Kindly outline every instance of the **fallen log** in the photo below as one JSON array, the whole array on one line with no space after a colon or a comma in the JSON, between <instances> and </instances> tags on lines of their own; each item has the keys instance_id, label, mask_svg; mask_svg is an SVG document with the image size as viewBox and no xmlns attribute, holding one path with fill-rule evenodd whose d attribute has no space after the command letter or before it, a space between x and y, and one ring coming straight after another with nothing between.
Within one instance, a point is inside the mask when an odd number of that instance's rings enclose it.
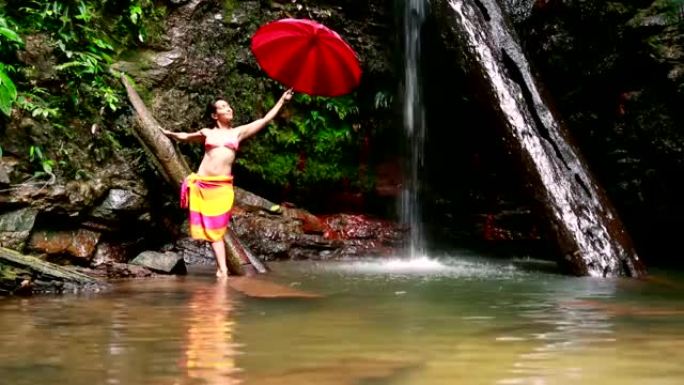
<instances>
[{"instance_id":1,"label":"fallen log","mask_svg":"<svg viewBox=\"0 0 684 385\"><path fill-rule=\"evenodd\" d=\"M36 257L22 254L12 250L0 247L0 294L30 294L36 292L48 293L74 292L86 290L91 291L98 291L107 285L95 278L59 265L44 261Z\"/></svg>"},{"instance_id":2,"label":"fallen log","mask_svg":"<svg viewBox=\"0 0 684 385\"><path fill-rule=\"evenodd\" d=\"M152 162L168 183L179 188L183 181L191 172L189 167L174 145L172 141L163 134L161 126L152 115L125 74L121 74L121 80L125 88L130 102L136 111L138 124L132 130L141 143ZM236 234L229 228L224 240L226 244L227 264L230 273L234 275L245 275L245 270L242 265L251 261L247 256L251 255L239 241ZM272 212L279 210L278 206L244 190L236 191L236 197L258 203L259 208ZM254 258L252 263L258 272L267 271L259 261Z\"/></svg>"},{"instance_id":3,"label":"fallen log","mask_svg":"<svg viewBox=\"0 0 684 385\"><path fill-rule=\"evenodd\" d=\"M224 238L226 238L226 243L229 247L233 247L235 245L240 246L231 251L232 254L238 255L243 265L247 264L251 264L258 273L267 273L267 269L249 250L240 240L234 232L227 232Z\"/></svg>"}]
</instances>

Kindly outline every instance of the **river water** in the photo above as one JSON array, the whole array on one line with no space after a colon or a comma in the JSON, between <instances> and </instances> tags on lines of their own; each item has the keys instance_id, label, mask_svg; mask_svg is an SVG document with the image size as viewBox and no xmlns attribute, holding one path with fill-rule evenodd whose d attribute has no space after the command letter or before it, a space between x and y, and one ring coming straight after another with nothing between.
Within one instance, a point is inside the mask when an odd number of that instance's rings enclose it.
<instances>
[{"instance_id":1,"label":"river water","mask_svg":"<svg viewBox=\"0 0 684 385\"><path fill-rule=\"evenodd\" d=\"M75 385L116 384L144 385L164 384L389 384L682 384L684 378L684 276L658 274L649 281L565 277L554 272L553 265L538 261L488 259L462 252L442 258L386 261L273 263L268 279L298 291L320 294L322 298L254 298L237 291L226 283L217 283L210 270L187 276L130 281L116 284L110 292L88 295L43 296L0 299L0 384L64 384Z\"/></svg>"}]
</instances>

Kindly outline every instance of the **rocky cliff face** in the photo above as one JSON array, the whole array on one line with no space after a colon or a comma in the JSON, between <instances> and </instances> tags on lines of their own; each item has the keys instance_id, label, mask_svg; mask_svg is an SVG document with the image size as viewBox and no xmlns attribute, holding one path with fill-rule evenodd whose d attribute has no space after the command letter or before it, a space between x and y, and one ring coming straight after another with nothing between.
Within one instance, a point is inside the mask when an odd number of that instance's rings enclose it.
<instances>
[{"instance_id":1,"label":"rocky cliff face","mask_svg":"<svg viewBox=\"0 0 684 385\"><path fill-rule=\"evenodd\" d=\"M684 160L682 125L682 2L660 0L596 2L564 0L502 0L534 71L559 117L563 119L589 165L617 208L642 257L649 263L669 262L663 251L676 246L676 224L684 213L681 198L684 187L680 177ZM463 244L479 237L511 247L511 241L522 243L526 250L541 237L540 230L546 225L529 210L535 205L522 182L520 173L512 167L506 148L482 96L461 67L444 63L463 63L463 58L455 54L458 41L446 39L434 12L423 27L424 75L428 128L424 190L429 198L424 204L430 233L437 241Z\"/></svg>"},{"instance_id":2,"label":"rocky cliff face","mask_svg":"<svg viewBox=\"0 0 684 385\"><path fill-rule=\"evenodd\" d=\"M643 256L654 262L669 262L666 251L677 247L677 226L684 214L684 183L679 175L684 174L684 139L682 107L684 103L684 4L678 0L590 2L562 0L524 2L508 1L515 6L525 5L524 17L516 18L516 27L548 90L556 100L558 109L567 122L587 158L618 209Z\"/></svg>"}]
</instances>

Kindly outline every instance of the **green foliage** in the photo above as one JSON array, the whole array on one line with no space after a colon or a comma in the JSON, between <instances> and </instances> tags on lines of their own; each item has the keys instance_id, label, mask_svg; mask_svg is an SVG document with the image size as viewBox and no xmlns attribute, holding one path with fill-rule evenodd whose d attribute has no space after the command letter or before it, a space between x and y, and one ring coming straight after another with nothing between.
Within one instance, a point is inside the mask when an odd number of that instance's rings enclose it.
<instances>
[{"instance_id":1,"label":"green foliage","mask_svg":"<svg viewBox=\"0 0 684 385\"><path fill-rule=\"evenodd\" d=\"M22 110L38 120L48 121L57 134L51 139L68 139L68 143L76 138L74 125L95 125L114 117L125 100L124 90L110 66L123 51L148 42L165 13L165 7L156 5L152 0L0 0L0 111L6 115L10 115L12 107ZM42 147L34 146L28 149L29 161L39 173L52 175L55 167L65 172L69 170L68 160L61 160L57 163L45 157ZM105 140L99 144L117 149L121 146L117 138L111 133L103 130ZM25 57L42 56L42 60L50 65L46 68L40 68ZM25 41L32 43L22 61L16 53ZM49 146L51 151L58 152L53 146Z\"/></svg>"},{"instance_id":2,"label":"green foliage","mask_svg":"<svg viewBox=\"0 0 684 385\"><path fill-rule=\"evenodd\" d=\"M28 0L7 0L6 14L0 14L0 50L5 49L1 39L20 44L20 35L44 35L48 37L47 43L54 47L55 70L60 84L59 92L50 92L55 96L42 98L40 110L33 116L54 117L57 111L62 110L86 116L98 113L104 108L115 112L122 104L123 92L117 80L110 72L109 66L115 56L125 49L145 41L149 24L148 17L156 21L161 15L152 0L68 0L64 1ZM19 88L29 95L35 95L36 91L31 84L19 84ZM31 70L23 62L12 63L19 72L25 69L28 78ZM8 91L2 92L0 87L3 113L7 110ZM1 88L3 84L12 84L5 79L6 71L0 69ZM32 114L36 111L33 103L21 103L22 108L27 107ZM8 24L16 27L11 29Z\"/></svg>"},{"instance_id":3,"label":"green foliage","mask_svg":"<svg viewBox=\"0 0 684 385\"><path fill-rule=\"evenodd\" d=\"M645 23L647 26L650 22L645 22L646 19L655 17L658 18L662 18L669 24L674 25L678 25L679 28L684 28L682 21L684 21L684 0L655 0L647 7L639 10L636 15L629 23L638 26Z\"/></svg>"},{"instance_id":4,"label":"green foliage","mask_svg":"<svg viewBox=\"0 0 684 385\"><path fill-rule=\"evenodd\" d=\"M39 146L31 146L29 149L29 161L39 169L33 175L38 177L46 175L53 176L53 168L55 164L54 160L47 158L42 150Z\"/></svg>"},{"instance_id":5,"label":"green foliage","mask_svg":"<svg viewBox=\"0 0 684 385\"><path fill-rule=\"evenodd\" d=\"M17 99L17 103L20 108L31 113L32 117L39 117L45 119L59 117L59 109L50 107L43 97L50 97L46 89L39 87L34 87L31 92L24 92L20 94Z\"/></svg>"},{"instance_id":6,"label":"green foliage","mask_svg":"<svg viewBox=\"0 0 684 385\"><path fill-rule=\"evenodd\" d=\"M236 161L248 170L259 175L267 182L281 186L299 186L320 184L345 180L357 180L358 148L358 136L355 128L355 119L358 119L359 110L351 96L335 98L312 97L304 94L296 94L294 102L287 108L298 111L280 125L274 124L264 134L245 147L245 153Z\"/></svg>"},{"instance_id":7,"label":"green foliage","mask_svg":"<svg viewBox=\"0 0 684 385\"><path fill-rule=\"evenodd\" d=\"M657 0L654 4L654 6L663 9L672 22L680 22L684 20L684 0Z\"/></svg>"},{"instance_id":8,"label":"green foliage","mask_svg":"<svg viewBox=\"0 0 684 385\"><path fill-rule=\"evenodd\" d=\"M17 92L15 84L9 76L9 72L13 71L13 67L5 64L0 60L0 110L4 115L9 116L11 113L11 107L17 97ZM24 43L14 29L10 28L3 14L0 12L0 54L6 54L17 46Z\"/></svg>"},{"instance_id":9,"label":"green foliage","mask_svg":"<svg viewBox=\"0 0 684 385\"><path fill-rule=\"evenodd\" d=\"M17 92L16 87L10 78L7 73L6 66L0 62L0 111L7 116L9 116L11 112L12 103L13 104L17 97Z\"/></svg>"}]
</instances>

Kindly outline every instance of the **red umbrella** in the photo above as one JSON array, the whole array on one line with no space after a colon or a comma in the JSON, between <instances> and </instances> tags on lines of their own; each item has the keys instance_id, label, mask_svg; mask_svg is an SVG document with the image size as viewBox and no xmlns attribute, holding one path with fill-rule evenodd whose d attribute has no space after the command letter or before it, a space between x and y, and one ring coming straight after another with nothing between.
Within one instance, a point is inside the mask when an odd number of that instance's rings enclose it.
<instances>
[{"instance_id":1,"label":"red umbrella","mask_svg":"<svg viewBox=\"0 0 684 385\"><path fill-rule=\"evenodd\" d=\"M315 21L304 19L294 19L288 18L275 21L260 27L253 36L251 48L261 68L272 78L297 91L311 95L326 96L339 96L351 92L360 83L361 71L359 62L353 49L334 31Z\"/></svg>"}]
</instances>

